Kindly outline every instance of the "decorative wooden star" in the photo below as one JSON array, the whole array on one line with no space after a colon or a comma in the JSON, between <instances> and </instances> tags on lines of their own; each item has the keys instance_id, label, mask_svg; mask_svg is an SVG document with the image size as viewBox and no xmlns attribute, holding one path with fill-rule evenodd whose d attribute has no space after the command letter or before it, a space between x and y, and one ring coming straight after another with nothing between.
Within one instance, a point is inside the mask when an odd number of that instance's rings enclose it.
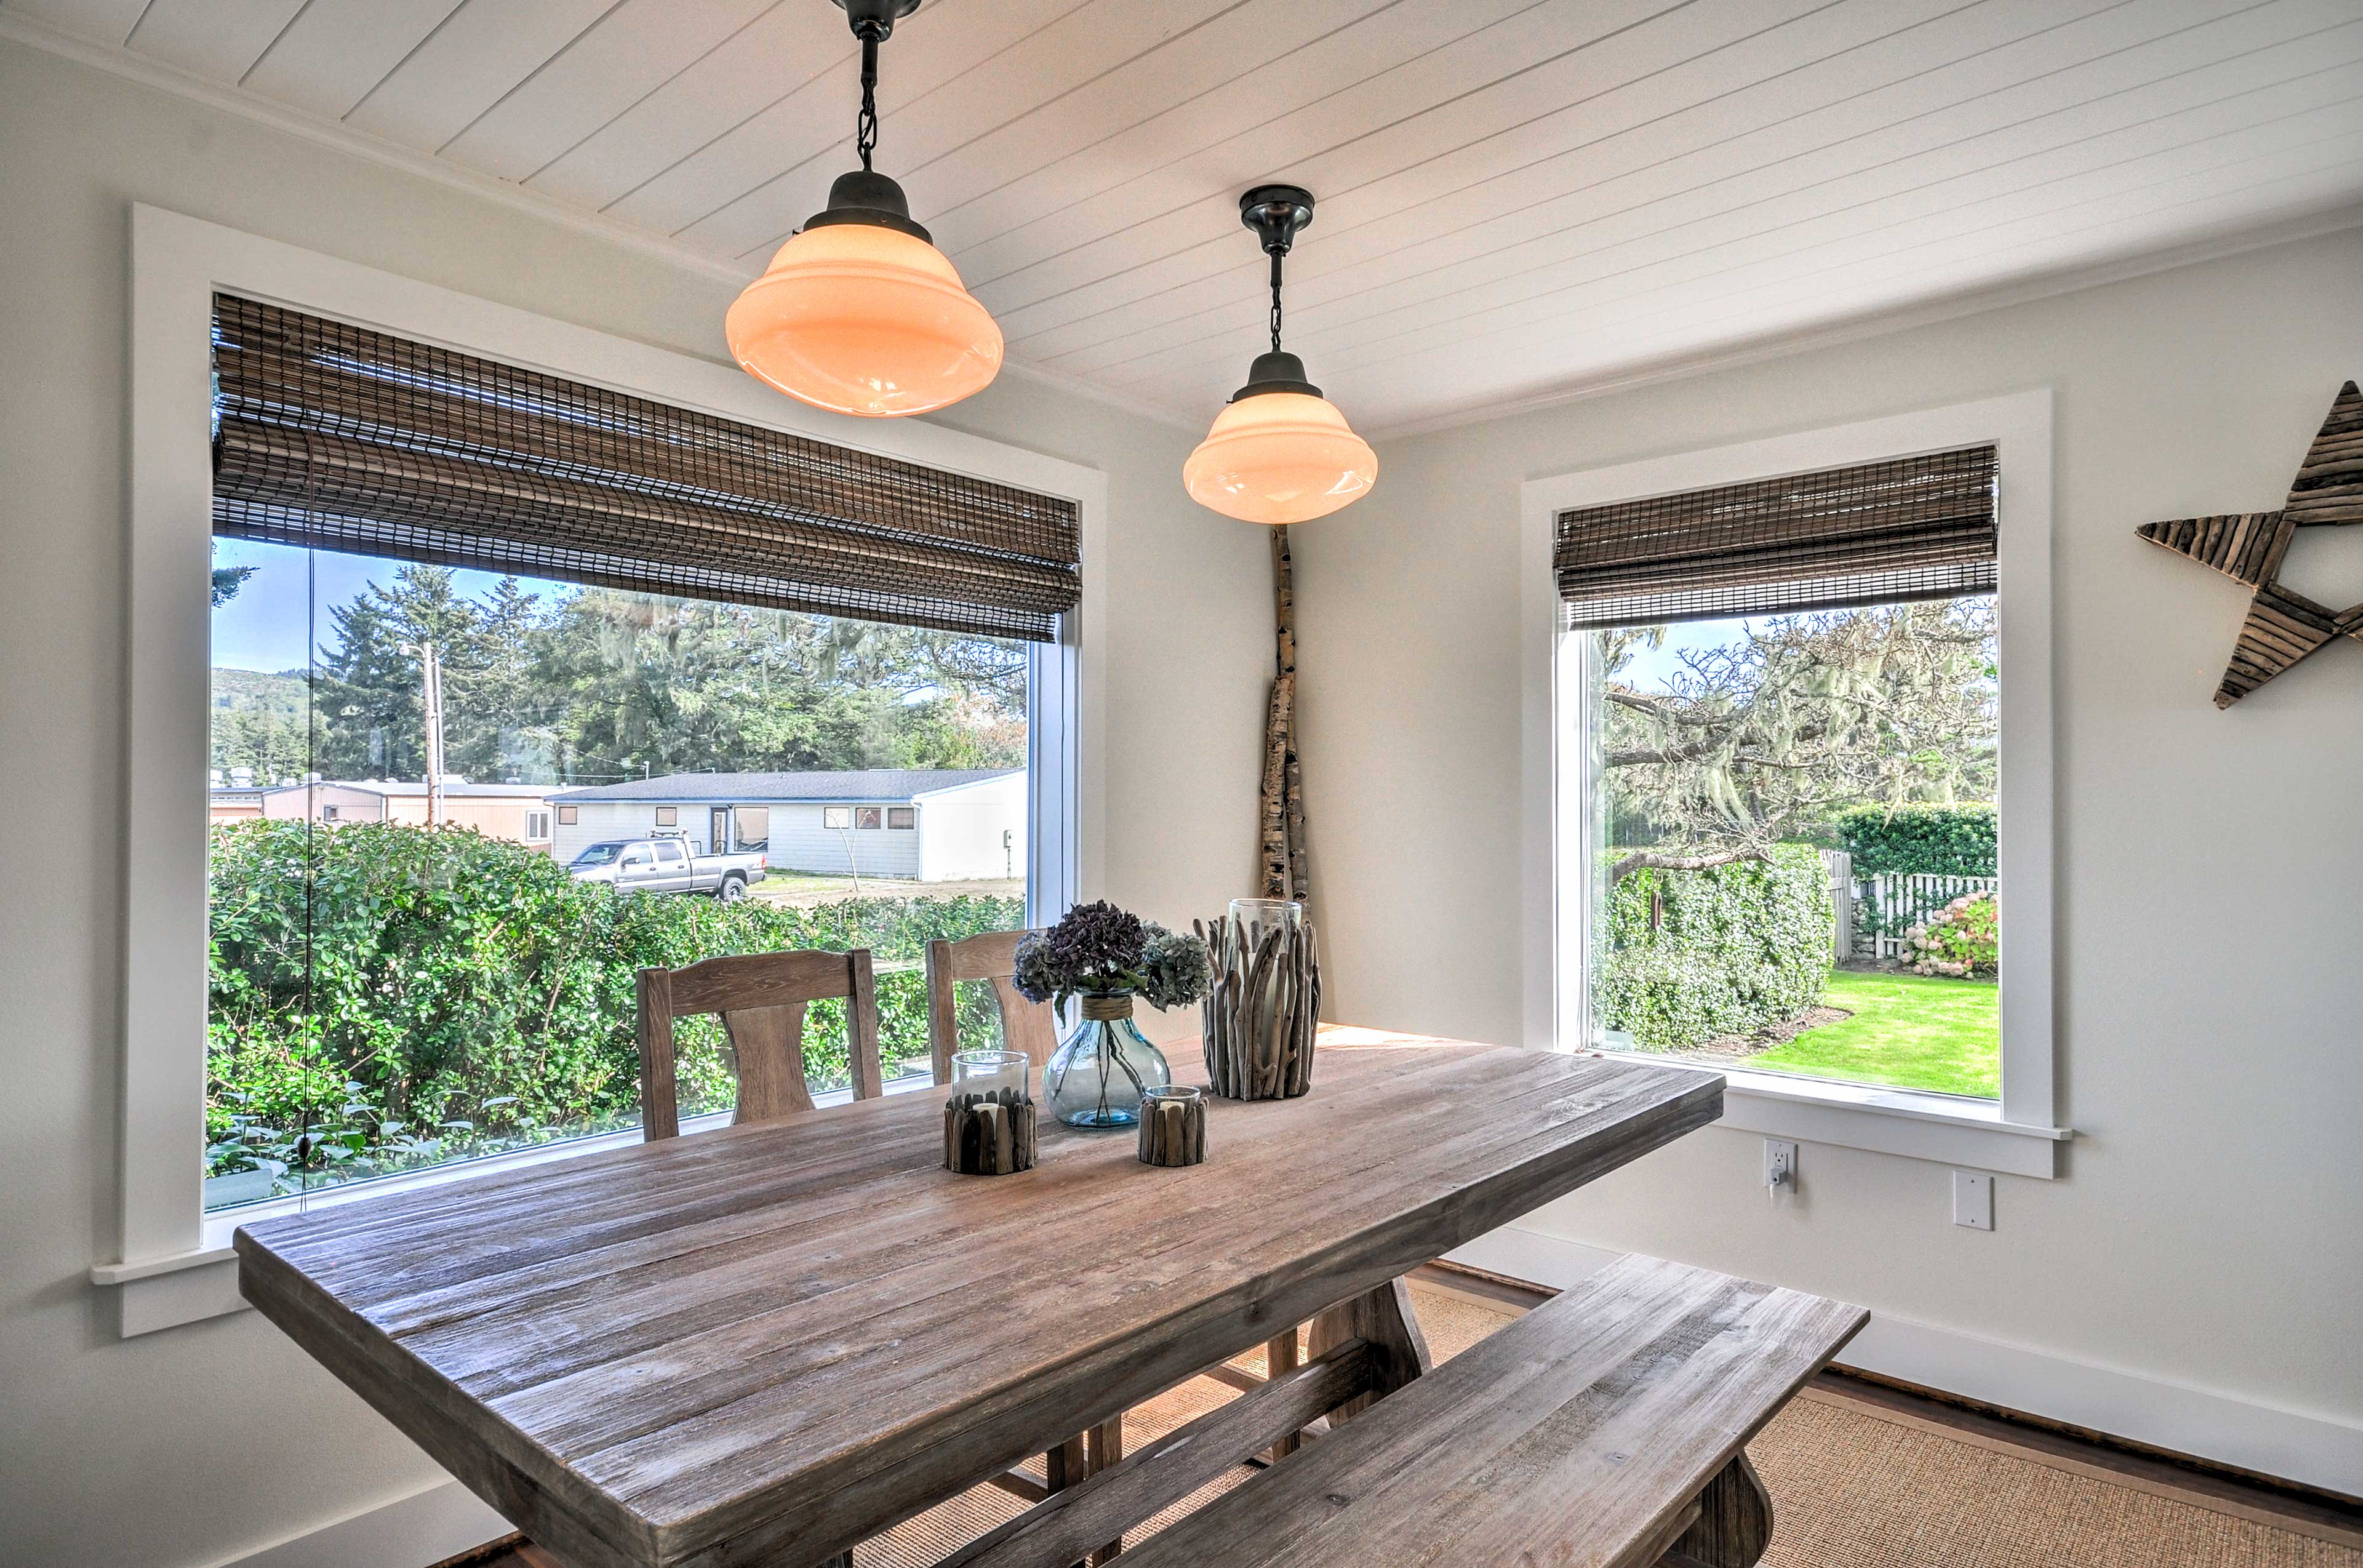
<instances>
[{"instance_id":1,"label":"decorative wooden star","mask_svg":"<svg viewBox=\"0 0 2363 1568\"><path fill-rule=\"evenodd\" d=\"M2279 572L2298 527L2363 523L2363 393L2349 380L2336 397L2292 484L2284 506L2277 511L2203 517L2146 524L2136 529L2141 538L2221 572L2255 590L2251 606L2213 702L2223 709L2342 635L2363 642L2363 605L2335 612L2279 584Z\"/></svg>"}]
</instances>

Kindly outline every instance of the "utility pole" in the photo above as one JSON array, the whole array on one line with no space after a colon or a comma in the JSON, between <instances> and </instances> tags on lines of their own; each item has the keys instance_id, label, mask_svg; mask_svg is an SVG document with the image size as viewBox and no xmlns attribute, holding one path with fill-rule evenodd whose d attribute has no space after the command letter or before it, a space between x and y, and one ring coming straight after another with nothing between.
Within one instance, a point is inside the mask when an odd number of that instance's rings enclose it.
<instances>
[{"instance_id":1,"label":"utility pole","mask_svg":"<svg viewBox=\"0 0 2363 1568\"><path fill-rule=\"evenodd\" d=\"M442 798L444 765L442 691L439 661L436 646L431 642L400 644L401 651L416 655L420 660L426 743L426 785L427 824L432 828L443 819Z\"/></svg>"}]
</instances>

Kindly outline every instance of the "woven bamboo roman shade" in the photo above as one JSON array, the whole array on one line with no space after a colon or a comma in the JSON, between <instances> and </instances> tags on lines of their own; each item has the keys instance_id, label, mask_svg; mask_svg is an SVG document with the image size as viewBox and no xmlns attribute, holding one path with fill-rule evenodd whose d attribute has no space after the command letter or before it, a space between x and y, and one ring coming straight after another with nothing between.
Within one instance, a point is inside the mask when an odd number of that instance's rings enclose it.
<instances>
[{"instance_id":1,"label":"woven bamboo roman shade","mask_svg":"<svg viewBox=\"0 0 2363 1568\"><path fill-rule=\"evenodd\" d=\"M1996 584L1995 448L1981 446L1559 513L1557 519L1554 567L1570 629L1803 611L1991 592Z\"/></svg>"},{"instance_id":2,"label":"woven bamboo roman shade","mask_svg":"<svg viewBox=\"0 0 2363 1568\"><path fill-rule=\"evenodd\" d=\"M1078 512L1073 503L658 403L275 306L216 295L214 530L228 536L666 595L714 599L1048 642L1080 595Z\"/></svg>"}]
</instances>

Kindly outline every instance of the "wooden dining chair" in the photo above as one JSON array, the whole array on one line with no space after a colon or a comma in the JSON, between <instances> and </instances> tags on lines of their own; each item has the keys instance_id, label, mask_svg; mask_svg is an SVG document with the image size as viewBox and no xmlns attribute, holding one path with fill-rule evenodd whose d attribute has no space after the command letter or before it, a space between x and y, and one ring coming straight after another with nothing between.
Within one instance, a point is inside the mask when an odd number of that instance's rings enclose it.
<instances>
[{"instance_id":1,"label":"wooden dining chair","mask_svg":"<svg viewBox=\"0 0 2363 1568\"><path fill-rule=\"evenodd\" d=\"M644 1139L650 1140L679 1136L674 1019L691 1016L718 1014L734 1054L738 1084L735 1123L748 1123L814 1108L802 1043L807 1006L813 1001L841 998L848 1003L849 1057L854 1098L874 1098L883 1093L871 955L865 948L844 952L814 951L719 956L677 969L646 968L638 973L638 1032L641 1062Z\"/></svg>"},{"instance_id":2,"label":"wooden dining chair","mask_svg":"<svg viewBox=\"0 0 2363 1568\"><path fill-rule=\"evenodd\" d=\"M1017 992L1013 980L1015 945L1029 932L1017 930L988 933L956 940L931 940L925 952L929 1037L935 1080L939 1084L950 1082L952 1054L960 1048L957 1035L956 984L962 982L990 982L1002 1022L1004 1048L1029 1056L1038 1075L1058 1047L1056 1014L1048 1004L1030 1002Z\"/></svg>"},{"instance_id":3,"label":"wooden dining chair","mask_svg":"<svg viewBox=\"0 0 2363 1568\"><path fill-rule=\"evenodd\" d=\"M1057 1014L1048 1004L1029 1001L1017 991L1013 981L1015 946L1029 932L1016 929L960 939L930 940L925 952L929 1037L935 1081L939 1084L950 1083L953 1055L959 1049L956 986L964 981L991 984L1002 1023L1004 1049L1022 1052L1031 1060L1038 1077L1058 1048ZM1117 1462L1124 1455L1121 1415L1046 1454L1046 1485L1020 1468L994 1475L993 1483L1030 1501L1073 1485ZM1092 1554L1093 1563L1103 1562L1121 1547L1113 1541Z\"/></svg>"}]
</instances>

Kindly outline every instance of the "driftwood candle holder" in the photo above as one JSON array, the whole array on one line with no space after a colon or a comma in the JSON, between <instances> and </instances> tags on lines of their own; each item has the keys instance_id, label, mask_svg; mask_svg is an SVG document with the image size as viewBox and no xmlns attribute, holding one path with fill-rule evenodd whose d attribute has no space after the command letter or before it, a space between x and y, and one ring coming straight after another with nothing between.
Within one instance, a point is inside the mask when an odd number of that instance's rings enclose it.
<instances>
[{"instance_id":1,"label":"driftwood candle holder","mask_svg":"<svg viewBox=\"0 0 2363 1568\"><path fill-rule=\"evenodd\" d=\"M1178 1086L1149 1090L1141 1100L1138 1130L1138 1160L1147 1164L1169 1167L1196 1165L1204 1161L1205 1105L1202 1093L1194 1087Z\"/></svg>"},{"instance_id":2,"label":"driftwood candle holder","mask_svg":"<svg viewBox=\"0 0 2363 1568\"><path fill-rule=\"evenodd\" d=\"M986 1175L1017 1173L1032 1168L1036 1159L1037 1115L1034 1101L1015 1090L1005 1088L986 1094L954 1093L946 1104L944 1128L944 1168L959 1173Z\"/></svg>"},{"instance_id":3,"label":"driftwood candle holder","mask_svg":"<svg viewBox=\"0 0 2363 1568\"><path fill-rule=\"evenodd\" d=\"M1201 921L1195 929L1208 945L1213 980L1204 1005L1204 1042L1211 1091L1230 1099L1270 1099L1299 1096L1309 1091L1321 987L1315 931L1295 905L1252 905L1243 900L1210 932Z\"/></svg>"}]
</instances>

